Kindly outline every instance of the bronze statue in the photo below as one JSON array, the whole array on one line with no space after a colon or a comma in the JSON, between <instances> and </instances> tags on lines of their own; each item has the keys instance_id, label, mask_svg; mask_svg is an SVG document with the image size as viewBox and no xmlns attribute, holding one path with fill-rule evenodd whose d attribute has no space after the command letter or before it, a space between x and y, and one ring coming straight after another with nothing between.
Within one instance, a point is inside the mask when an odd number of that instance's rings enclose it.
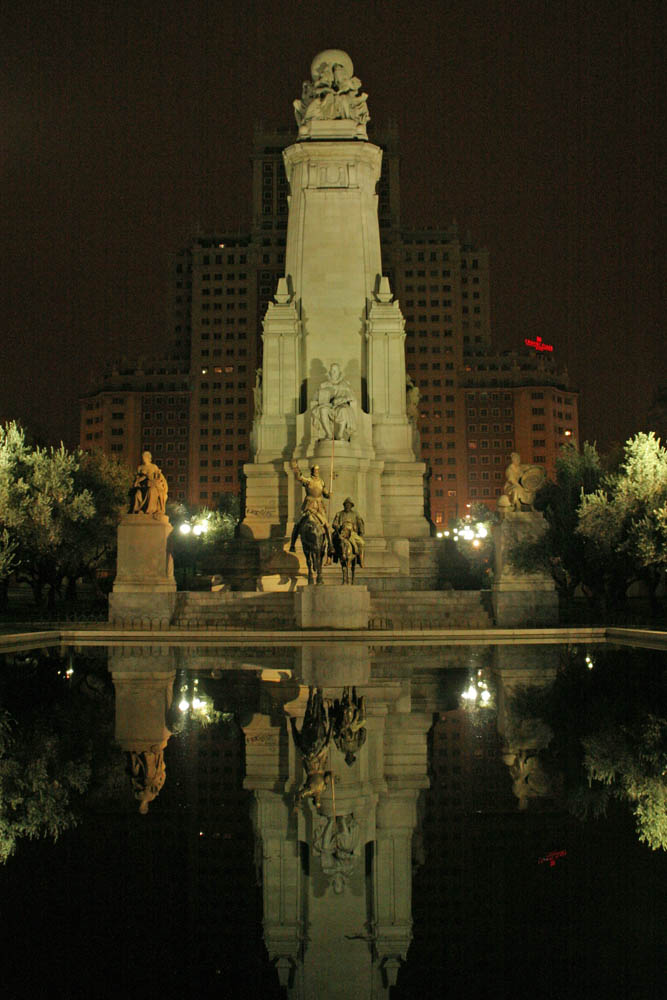
<instances>
[{"instance_id":1,"label":"bronze statue","mask_svg":"<svg viewBox=\"0 0 667 1000\"><path fill-rule=\"evenodd\" d=\"M294 806L295 810L303 799L311 797L318 810L321 804L321 795L331 781L331 771L324 770L332 733L333 721L329 719L321 690L309 687L308 700L301 731L297 730L295 718L290 718L293 739L302 756L306 777L303 784L297 793Z\"/></svg>"},{"instance_id":2,"label":"bronze statue","mask_svg":"<svg viewBox=\"0 0 667 1000\"><path fill-rule=\"evenodd\" d=\"M364 554L365 542L363 538L365 527L363 519L357 514L353 512L354 502L349 496L343 503L343 509L336 514L333 521L334 543L336 558L340 561L343 572L343 583L354 582L354 575L355 563L362 569L364 565Z\"/></svg>"},{"instance_id":3,"label":"bronze statue","mask_svg":"<svg viewBox=\"0 0 667 1000\"><path fill-rule=\"evenodd\" d=\"M298 482L304 486L306 495L302 504L302 513L300 518L295 524L292 533L289 551L294 552L297 538L300 537L308 568L308 581L311 585L316 577L318 583L322 582L321 573L325 558L334 555L327 515L322 498L329 498L330 494L320 476L318 464L312 467L310 477L303 477L296 462L292 461L291 466Z\"/></svg>"},{"instance_id":4,"label":"bronze statue","mask_svg":"<svg viewBox=\"0 0 667 1000\"><path fill-rule=\"evenodd\" d=\"M344 687L341 701L335 700L332 708L334 741L337 747L345 756L345 762L350 766L355 762L357 754L366 741L366 721L365 698L357 696L356 688L352 687L352 698L349 687Z\"/></svg>"}]
</instances>

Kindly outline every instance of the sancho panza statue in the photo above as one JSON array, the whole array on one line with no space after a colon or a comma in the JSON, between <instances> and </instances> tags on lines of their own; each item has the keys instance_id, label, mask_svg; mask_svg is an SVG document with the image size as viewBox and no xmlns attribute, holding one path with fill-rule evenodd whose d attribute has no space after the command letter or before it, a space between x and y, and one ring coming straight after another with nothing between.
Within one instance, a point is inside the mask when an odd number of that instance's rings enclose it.
<instances>
[{"instance_id":1,"label":"sancho panza statue","mask_svg":"<svg viewBox=\"0 0 667 1000\"><path fill-rule=\"evenodd\" d=\"M356 429L356 399L349 382L343 377L340 366L334 362L330 367L328 374L319 387L317 397L311 403L311 416L314 440L324 439L349 440Z\"/></svg>"}]
</instances>

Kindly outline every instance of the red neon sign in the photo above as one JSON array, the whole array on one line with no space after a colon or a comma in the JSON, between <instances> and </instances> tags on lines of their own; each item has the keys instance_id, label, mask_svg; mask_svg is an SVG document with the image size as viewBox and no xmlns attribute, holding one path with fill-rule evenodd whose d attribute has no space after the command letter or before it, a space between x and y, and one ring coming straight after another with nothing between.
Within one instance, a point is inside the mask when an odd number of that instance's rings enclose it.
<instances>
[{"instance_id":1,"label":"red neon sign","mask_svg":"<svg viewBox=\"0 0 667 1000\"><path fill-rule=\"evenodd\" d=\"M567 856L567 850L555 850L549 852L544 856L540 857L538 860L538 864L547 863L548 861L549 867L555 867L557 859Z\"/></svg>"},{"instance_id":2,"label":"red neon sign","mask_svg":"<svg viewBox=\"0 0 667 1000\"><path fill-rule=\"evenodd\" d=\"M537 336L535 340L525 339L524 342L526 346L535 348L537 351L550 352L554 351L553 345L547 344L543 342L541 337Z\"/></svg>"}]
</instances>

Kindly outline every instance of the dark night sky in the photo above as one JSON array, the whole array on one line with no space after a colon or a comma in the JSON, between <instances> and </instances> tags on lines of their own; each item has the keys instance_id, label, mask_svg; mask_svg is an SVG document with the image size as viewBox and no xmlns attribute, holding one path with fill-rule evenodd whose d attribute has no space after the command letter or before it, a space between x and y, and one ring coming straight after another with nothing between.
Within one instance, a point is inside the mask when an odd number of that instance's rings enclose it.
<instances>
[{"instance_id":1,"label":"dark night sky","mask_svg":"<svg viewBox=\"0 0 667 1000\"><path fill-rule=\"evenodd\" d=\"M662 326L663 232L658 178L662 119L663 20L656 0L565 0L336 2L329 5L253 0L165 0L159 3L100 0L5 0L0 20L2 43L2 209L0 419L19 417L47 440L77 441L78 398L92 374L110 358L158 350L164 327L168 257L197 227L245 227L250 215L249 163L253 121L293 126L292 105L316 51L332 46L348 50L365 87L374 121L398 120L402 144L402 213L405 224L445 226L453 218L491 253L493 330L499 347L514 347L535 333L552 343L583 392L583 436L606 446L644 427L652 391L666 376L667 350Z\"/></svg>"}]
</instances>

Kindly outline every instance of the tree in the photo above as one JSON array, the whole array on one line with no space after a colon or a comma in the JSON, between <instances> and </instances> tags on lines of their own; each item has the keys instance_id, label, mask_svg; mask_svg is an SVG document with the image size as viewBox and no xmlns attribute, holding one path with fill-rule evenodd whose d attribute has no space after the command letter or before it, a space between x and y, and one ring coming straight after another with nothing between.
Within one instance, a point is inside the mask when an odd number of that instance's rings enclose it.
<instances>
[{"instance_id":1,"label":"tree","mask_svg":"<svg viewBox=\"0 0 667 1000\"><path fill-rule=\"evenodd\" d=\"M77 452L78 468L74 475L74 486L78 491L91 493L95 507L95 516L75 524L71 522L67 525L62 570L68 581L68 598L76 597L75 583L79 578L88 578L98 589L97 570L110 567L113 561L117 540L117 527L119 518L127 504L132 475L129 469L122 463L97 450L91 453Z\"/></svg>"},{"instance_id":2,"label":"tree","mask_svg":"<svg viewBox=\"0 0 667 1000\"><path fill-rule=\"evenodd\" d=\"M590 654L575 651L550 687L516 689L511 702L511 731L537 719L548 726L553 736L541 759L555 786L560 788L564 806L579 819L604 815L612 798L626 802L634 813L639 839L654 849L667 849L667 685L661 655L647 650L626 649Z\"/></svg>"},{"instance_id":3,"label":"tree","mask_svg":"<svg viewBox=\"0 0 667 1000\"><path fill-rule=\"evenodd\" d=\"M72 581L84 574L90 574L101 561L108 558L115 541L115 525L129 485L129 473L118 463L100 454L90 456L81 452L69 453L62 444L57 448L31 447L26 441L25 433L15 422L0 428L0 531L4 540L0 544L5 551L11 553L12 565L18 579L30 584L37 604L41 602L44 587L49 586L49 603L53 603L65 577Z\"/></svg>"},{"instance_id":4,"label":"tree","mask_svg":"<svg viewBox=\"0 0 667 1000\"><path fill-rule=\"evenodd\" d=\"M213 511L203 507L198 513L189 513L187 507L182 504L170 509L170 515L175 528L170 542L176 570L184 569L189 566L194 570L200 565L207 572L213 573L220 572L220 562L225 543L234 537L239 517L240 508L238 498L232 496L230 501L225 504L226 509ZM187 531L183 532L180 526L186 526Z\"/></svg>"},{"instance_id":5,"label":"tree","mask_svg":"<svg viewBox=\"0 0 667 1000\"><path fill-rule=\"evenodd\" d=\"M48 836L56 840L60 834L75 824L76 820L71 801L73 794L82 794L87 788L90 776L90 766L85 758L74 761L62 760L58 735L40 724L18 733L16 725L9 715L3 711L0 715L0 863L6 862L13 852L19 839Z\"/></svg>"},{"instance_id":6,"label":"tree","mask_svg":"<svg viewBox=\"0 0 667 1000\"><path fill-rule=\"evenodd\" d=\"M8 663L0 679L0 694L4 708L0 712L0 864L7 861L21 839L50 838L54 840L80 821L86 803L92 795L108 792L117 783L118 759L112 748L113 724L113 697L108 676L96 663L92 673L85 662L77 664L76 676L68 671L57 653L30 655L19 662L14 670Z\"/></svg>"},{"instance_id":7,"label":"tree","mask_svg":"<svg viewBox=\"0 0 667 1000\"><path fill-rule=\"evenodd\" d=\"M600 488L582 497L578 510L577 535L594 546L604 566L605 575L608 579L620 561L626 566L628 577L642 580L647 584L652 600L667 563L667 451L652 432L648 434L641 432L626 442L623 462L618 472L604 476Z\"/></svg>"},{"instance_id":8,"label":"tree","mask_svg":"<svg viewBox=\"0 0 667 1000\"><path fill-rule=\"evenodd\" d=\"M590 596L599 590L602 562L594 546L576 532L578 521L577 510L582 496L594 492L599 486L603 473L601 459L594 444L585 443L580 452L575 445L564 445L556 462L556 480L546 482L538 493L534 506L543 512L548 528L540 539L517 542L511 553L511 563L519 570L532 571L544 569L552 574L559 593L566 598L571 598L580 584Z\"/></svg>"},{"instance_id":9,"label":"tree","mask_svg":"<svg viewBox=\"0 0 667 1000\"><path fill-rule=\"evenodd\" d=\"M609 726L582 741L585 752L584 766L590 782L597 781L608 787L614 795L629 802L636 820L639 839L653 849L667 850L667 719L650 714L629 726L614 727Z\"/></svg>"}]
</instances>

